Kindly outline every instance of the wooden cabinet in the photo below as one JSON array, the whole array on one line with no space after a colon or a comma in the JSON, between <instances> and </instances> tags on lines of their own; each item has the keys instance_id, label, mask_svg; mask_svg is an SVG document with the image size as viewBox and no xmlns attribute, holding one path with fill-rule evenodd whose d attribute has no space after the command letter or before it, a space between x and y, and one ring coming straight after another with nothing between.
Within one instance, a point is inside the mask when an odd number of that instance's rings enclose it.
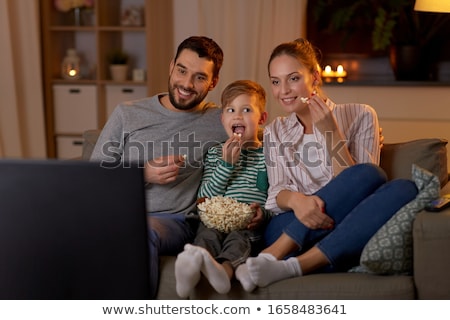
<instances>
[{"instance_id":1,"label":"wooden cabinet","mask_svg":"<svg viewBox=\"0 0 450 320\"><path fill-rule=\"evenodd\" d=\"M142 86L132 85L131 86L125 85L118 85L112 84L106 86L106 108L108 118L117 105L117 104L123 101L127 101L141 98L146 96L146 87Z\"/></svg>"},{"instance_id":2,"label":"wooden cabinet","mask_svg":"<svg viewBox=\"0 0 450 320\"><path fill-rule=\"evenodd\" d=\"M121 98L126 100L145 97L167 90L168 63L173 56L172 7L171 1L165 0L93 0L93 8L80 8L79 16L74 9L67 12L60 12L54 5L55 0L40 0L41 16L42 52L47 142L48 158L61 158L78 150L82 132L91 129L102 129L113 107L110 103L118 103ZM128 64L128 75L125 81L112 81L109 69L108 55L118 49L125 51L130 57ZM74 80L64 80L61 74L62 62L69 48L75 49L80 58L80 66L81 78ZM145 80L133 81L132 72L135 68L145 70L146 76ZM76 141L73 152L69 149L72 144L65 141ZM124 91L111 90L117 87ZM132 12L131 18L127 13Z\"/></svg>"},{"instance_id":3,"label":"wooden cabinet","mask_svg":"<svg viewBox=\"0 0 450 320\"><path fill-rule=\"evenodd\" d=\"M55 84L53 87L54 124L55 133L59 135L74 135L79 134L90 128L96 128L98 124L97 111L97 89L95 85L87 84L80 85L70 84Z\"/></svg>"}]
</instances>

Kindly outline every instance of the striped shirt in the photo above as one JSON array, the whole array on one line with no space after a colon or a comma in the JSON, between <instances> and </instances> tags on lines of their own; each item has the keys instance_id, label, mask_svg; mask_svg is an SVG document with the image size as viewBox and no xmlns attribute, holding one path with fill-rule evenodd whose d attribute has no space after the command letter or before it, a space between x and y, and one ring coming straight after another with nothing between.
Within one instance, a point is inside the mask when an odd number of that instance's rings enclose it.
<instances>
[{"instance_id":1,"label":"striped shirt","mask_svg":"<svg viewBox=\"0 0 450 320\"><path fill-rule=\"evenodd\" d=\"M309 195L314 193L328 183L333 178L333 170L326 146L326 137L315 126L311 135L306 135L302 126L294 112L291 116L275 118L265 129L264 138L264 150L269 181L269 188L266 209L276 214L284 211L277 206L276 197L281 190L288 190L298 192ZM372 163L379 164L380 151L379 128L378 119L375 111L371 106L363 104L336 104L328 99L326 103L335 117L338 125L345 138L345 143L349 150L351 155L356 163Z\"/></svg>"},{"instance_id":2,"label":"striped shirt","mask_svg":"<svg viewBox=\"0 0 450 320\"><path fill-rule=\"evenodd\" d=\"M260 204L263 208L267 197L268 183L267 172L264 159L263 148L247 150L242 150L238 162L233 165L226 162L222 159L222 143L209 149L205 159L204 172L201 185L198 194L199 198L203 197L224 196L232 198L238 201L250 204L255 202Z\"/></svg>"}]
</instances>

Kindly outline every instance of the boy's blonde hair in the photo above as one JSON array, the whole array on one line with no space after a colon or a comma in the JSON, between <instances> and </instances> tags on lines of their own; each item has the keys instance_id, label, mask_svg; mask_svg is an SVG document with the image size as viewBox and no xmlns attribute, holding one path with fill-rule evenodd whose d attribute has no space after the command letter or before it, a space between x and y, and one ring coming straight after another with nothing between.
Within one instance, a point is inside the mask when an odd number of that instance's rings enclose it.
<instances>
[{"instance_id":1,"label":"boy's blonde hair","mask_svg":"<svg viewBox=\"0 0 450 320\"><path fill-rule=\"evenodd\" d=\"M257 97L258 105L260 112L264 112L266 103L266 94L265 90L259 83L249 80L238 80L231 83L223 90L221 98L221 104L223 108L232 102L236 97L242 94L252 95Z\"/></svg>"}]
</instances>

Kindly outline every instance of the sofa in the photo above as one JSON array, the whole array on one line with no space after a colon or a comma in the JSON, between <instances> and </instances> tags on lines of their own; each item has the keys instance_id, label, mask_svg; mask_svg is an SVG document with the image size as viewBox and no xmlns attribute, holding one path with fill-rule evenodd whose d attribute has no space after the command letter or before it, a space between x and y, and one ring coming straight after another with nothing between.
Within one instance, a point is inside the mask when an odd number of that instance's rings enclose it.
<instances>
[{"instance_id":1,"label":"sofa","mask_svg":"<svg viewBox=\"0 0 450 320\"><path fill-rule=\"evenodd\" d=\"M372 300L411 299L450 299L450 207L440 212L429 212L421 210L414 214L411 225L411 270L399 273L395 272L347 272L324 274L312 274L280 281L263 288L258 288L250 293L244 291L237 280L233 280L229 294L217 294L203 277L188 299L240 299L276 300L303 299L325 300L368 299ZM385 144L382 149L380 165L386 172L389 179L402 178L411 178L413 164L428 171L438 178L439 184L437 192L441 194L450 194L450 185L447 164L446 140L438 139L420 139L401 143ZM160 260L160 280L157 298L165 300L179 299L176 293L175 287L174 264L176 256L162 256ZM98 129L84 132L84 138L82 158L88 160L99 133Z\"/></svg>"}]
</instances>

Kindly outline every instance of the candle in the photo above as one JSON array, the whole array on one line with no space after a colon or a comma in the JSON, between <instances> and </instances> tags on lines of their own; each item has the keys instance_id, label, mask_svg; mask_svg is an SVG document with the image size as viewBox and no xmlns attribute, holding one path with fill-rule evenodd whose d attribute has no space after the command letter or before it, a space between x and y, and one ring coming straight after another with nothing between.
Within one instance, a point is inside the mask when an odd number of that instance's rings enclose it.
<instances>
[{"instance_id":1,"label":"candle","mask_svg":"<svg viewBox=\"0 0 450 320\"><path fill-rule=\"evenodd\" d=\"M334 72L332 70L331 66L329 65L328 64L322 72L322 76L325 77L334 77Z\"/></svg>"},{"instance_id":2,"label":"candle","mask_svg":"<svg viewBox=\"0 0 450 320\"><path fill-rule=\"evenodd\" d=\"M79 79L80 77L80 59L75 49L71 48L67 50L67 54L63 59L61 71L63 80L64 79L73 80Z\"/></svg>"},{"instance_id":3,"label":"candle","mask_svg":"<svg viewBox=\"0 0 450 320\"><path fill-rule=\"evenodd\" d=\"M78 74L77 70L75 69L71 69L70 71L69 69L68 76L72 78L73 78L77 76Z\"/></svg>"},{"instance_id":4,"label":"candle","mask_svg":"<svg viewBox=\"0 0 450 320\"><path fill-rule=\"evenodd\" d=\"M336 73L335 72L336 77L340 77L342 78L347 76L347 73L344 69L342 65L338 65Z\"/></svg>"}]
</instances>

